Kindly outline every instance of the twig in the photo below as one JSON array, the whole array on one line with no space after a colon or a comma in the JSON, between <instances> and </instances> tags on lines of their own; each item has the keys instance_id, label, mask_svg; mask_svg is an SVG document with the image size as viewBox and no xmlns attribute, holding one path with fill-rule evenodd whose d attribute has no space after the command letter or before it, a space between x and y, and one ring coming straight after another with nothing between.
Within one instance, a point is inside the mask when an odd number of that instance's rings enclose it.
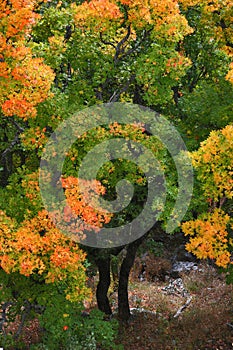
<instances>
[{"instance_id":1,"label":"twig","mask_svg":"<svg viewBox=\"0 0 233 350\"><path fill-rule=\"evenodd\" d=\"M22 332L24 325L29 314L32 308L30 303L26 300L24 306L24 310L22 314L19 326L15 334L14 335L14 339L18 339Z\"/></svg>"},{"instance_id":2,"label":"twig","mask_svg":"<svg viewBox=\"0 0 233 350\"><path fill-rule=\"evenodd\" d=\"M14 119L10 119L12 120L10 121L17 129L19 133L22 133L24 130L24 128L17 123Z\"/></svg>"},{"instance_id":3,"label":"twig","mask_svg":"<svg viewBox=\"0 0 233 350\"><path fill-rule=\"evenodd\" d=\"M1 159L7 158L6 157L9 152L10 153L13 147L18 144L20 139L19 138L19 133L17 133L14 138L12 142L10 143L9 147L6 148L1 155Z\"/></svg>"},{"instance_id":4,"label":"twig","mask_svg":"<svg viewBox=\"0 0 233 350\"><path fill-rule=\"evenodd\" d=\"M143 35L141 39L138 43L136 43L134 47L129 49L124 53L123 52L122 57L125 57L130 55L131 54L135 51L136 51L139 46L140 48L140 46L146 38L149 35L152 30L152 29L148 30L145 30L143 33Z\"/></svg>"},{"instance_id":5,"label":"twig","mask_svg":"<svg viewBox=\"0 0 233 350\"><path fill-rule=\"evenodd\" d=\"M187 300L185 304L180 307L173 317L175 318L179 317L179 316L187 306L191 303L192 297L190 296Z\"/></svg>"}]
</instances>

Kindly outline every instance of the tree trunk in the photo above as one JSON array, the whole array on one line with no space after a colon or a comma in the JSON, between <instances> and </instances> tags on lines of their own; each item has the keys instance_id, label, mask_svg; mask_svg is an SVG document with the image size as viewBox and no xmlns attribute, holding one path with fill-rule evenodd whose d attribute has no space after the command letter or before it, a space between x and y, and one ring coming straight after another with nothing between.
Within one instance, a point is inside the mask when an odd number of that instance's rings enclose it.
<instances>
[{"instance_id":1,"label":"tree trunk","mask_svg":"<svg viewBox=\"0 0 233 350\"><path fill-rule=\"evenodd\" d=\"M99 282L97 286L96 294L97 302L99 310L103 311L106 314L111 316L112 312L107 295L111 280L110 275L110 257L105 257L107 258L101 258L95 261L98 267L99 273Z\"/></svg>"},{"instance_id":2,"label":"tree trunk","mask_svg":"<svg viewBox=\"0 0 233 350\"><path fill-rule=\"evenodd\" d=\"M125 257L121 265L119 277L118 294L118 316L121 321L126 322L130 317L130 311L128 297L128 283L130 271L134 263L135 258L137 251L138 248L141 244L148 236L150 232L149 230L148 232L138 239L127 246L127 252Z\"/></svg>"},{"instance_id":3,"label":"tree trunk","mask_svg":"<svg viewBox=\"0 0 233 350\"><path fill-rule=\"evenodd\" d=\"M118 316L121 321L126 321L129 319L130 315L130 311L128 297L128 284L129 274L134 262L138 246L141 244L141 240L132 243L128 245L126 255L123 261L121 266L119 278L118 293Z\"/></svg>"}]
</instances>

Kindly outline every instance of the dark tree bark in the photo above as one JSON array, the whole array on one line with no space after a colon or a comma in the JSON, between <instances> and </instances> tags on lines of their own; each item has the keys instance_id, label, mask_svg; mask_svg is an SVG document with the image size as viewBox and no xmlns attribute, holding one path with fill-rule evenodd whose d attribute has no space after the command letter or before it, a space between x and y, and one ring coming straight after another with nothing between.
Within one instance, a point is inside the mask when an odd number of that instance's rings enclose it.
<instances>
[{"instance_id":1,"label":"dark tree bark","mask_svg":"<svg viewBox=\"0 0 233 350\"><path fill-rule=\"evenodd\" d=\"M120 320L124 322L128 320L130 317L130 311L128 297L128 284L130 271L134 263L135 258L136 254L138 248L142 242L147 236L148 235L145 235L139 239L128 245L126 255L121 265L119 277L118 294L118 316Z\"/></svg>"},{"instance_id":2,"label":"dark tree bark","mask_svg":"<svg viewBox=\"0 0 233 350\"><path fill-rule=\"evenodd\" d=\"M135 84L133 96L133 103L140 105L143 105L144 104L143 95L143 91L142 87L137 84Z\"/></svg>"},{"instance_id":3,"label":"dark tree bark","mask_svg":"<svg viewBox=\"0 0 233 350\"><path fill-rule=\"evenodd\" d=\"M96 261L97 266L99 271L99 282L97 286L96 294L97 302L99 310L103 311L106 314L111 316L112 312L107 295L111 280L110 275L110 263L111 259L109 255L108 257L104 258L104 257L97 260Z\"/></svg>"}]
</instances>

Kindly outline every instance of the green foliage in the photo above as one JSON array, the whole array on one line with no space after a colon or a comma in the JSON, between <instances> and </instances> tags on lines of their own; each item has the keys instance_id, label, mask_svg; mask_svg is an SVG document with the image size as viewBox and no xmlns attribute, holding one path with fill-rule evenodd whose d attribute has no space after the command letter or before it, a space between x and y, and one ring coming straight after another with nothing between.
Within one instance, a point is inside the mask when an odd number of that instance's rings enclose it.
<instances>
[{"instance_id":1,"label":"green foliage","mask_svg":"<svg viewBox=\"0 0 233 350\"><path fill-rule=\"evenodd\" d=\"M43 329L40 344L29 347L32 349L45 349L54 350L60 349L81 350L86 349L91 350L101 346L104 349L120 349L122 348L114 345L114 341L117 335L118 327L118 322L114 319L107 321L103 319L103 313L97 310L91 311L90 315L82 315L83 306L82 303L74 303L66 300L65 287L62 283L50 284L45 284L40 282L37 277L33 276L29 278L21 275L17 273L7 274L2 270L0 270L1 287L0 292L0 304L10 302L7 313L7 322L12 322L18 317L20 321L25 317L27 323L36 317L39 319L41 329ZM20 338L15 338L15 334L9 335L2 334L0 338L1 344L4 348L9 349L13 348L24 349L25 345Z\"/></svg>"},{"instance_id":2,"label":"green foliage","mask_svg":"<svg viewBox=\"0 0 233 350\"><path fill-rule=\"evenodd\" d=\"M136 78L139 84L144 84L144 93L143 98L148 106L159 105L166 105L167 102L171 102L173 97L173 91L171 87L175 86L180 78L184 76L187 69L190 65L190 61L179 54L174 47L169 47L168 43L165 47L163 44L152 43L150 48L139 58L136 67Z\"/></svg>"},{"instance_id":3,"label":"green foliage","mask_svg":"<svg viewBox=\"0 0 233 350\"><path fill-rule=\"evenodd\" d=\"M20 323L21 323L24 317L27 323L31 320L43 310L43 306L38 303L42 300L44 300L44 304L57 293L55 285L49 285L41 284L38 280L33 277L28 278L18 273L7 274L2 268L0 272L1 287L0 292L0 303L2 306L7 303L9 303L9 307L7 309L6 322L14 322L17 317ZM1 345L7 349L16 349L14 348L24 349L25 345L20 338L20 331L18 337L15 337L17 332L20 329L16 329L16 332L12 334L7 334L2 333L1 338Z\"/></svg>"},{"instance_id":4,"label":"green foliage","mask_svg":"<svg viewBox=\"0 0 233 350\"><path fill-rule=\"evenodd\" d=\"M233 93L232 84L222 79L218 81L214 82L201 81L195 88L192 93L185 92L179 101L179 106L182 116L182 117L177 125L185 138L187 147L191 150L197 147L201 141L204 141L208 136L211 130L217 130L233 122L233 112L232 105Z\"/></svg>"},{"instance_id":5,"label":"green foliage","mask_svg":"<svg viewBox=\"0 0 233 350\"><path fill-rule=\"evenodd\" d=\"M104 314L98 310L91 311L89 315L82 315L82 308L67 303L60 299L55 307L54 303L47 305L45 313L40 318L41 325L45 331L41 342L45 348L50 350L61 348L61 349L80 350L84 349L89 350L93 350L99 347L106 349L121 349L121 346L114 345L114 341L117 335L118 327L118 322L113 319L110 321L104 320ZM40 349L41 344L40 344L32 348L33 349Z\"/></svg>"},{"instance_id":6,"label":"green foliage","mask_svg":"<svg viewBox=\"0 0 233 350\"><path fill-rule=\"evenodd\" d=\"M162 242L157 242L152 238L151 238L146 241L146 247L147 247L149 252L153 254L154 256L159 257L163 255L164 251L164 246Z\"/></svg>"},{"instance_id":7,"label":"green foliage","mask_svg":"<svg viewBox=\"0 0 233 350\"><path fill-rule=\"evenodd\" d=\"M37 194L36 198L31 198L26 195L29 188L28 183L33 177L31 174L29 167L23 166L18 168L16 172L12 174L8 180L8 185L4 188L0 188L0 208L6 212L7 216L15 219L19 223L28 218L34 217L42 208L42 204L39 191Z\"/></svg>"}]
</instances>

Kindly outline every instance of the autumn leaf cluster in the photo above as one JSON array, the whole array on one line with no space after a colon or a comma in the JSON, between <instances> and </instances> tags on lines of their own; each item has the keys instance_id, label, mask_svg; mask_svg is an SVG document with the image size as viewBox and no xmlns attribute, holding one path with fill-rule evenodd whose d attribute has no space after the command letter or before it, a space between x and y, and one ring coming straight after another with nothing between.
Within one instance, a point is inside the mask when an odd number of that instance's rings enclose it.
<instances>
[{"instance_id":1,"label":"autumn leaf cluster","mask_svg":"<svg viewBox=\"0 0 233 350\"><path fill-rule=\"evenodd\" d=\"M0 106L5 116L17 116L26 120L30 117L35 117L37 113L36 106L47 98L50 94L51 85L54 79L54 74L51 68L44 63L42 58L34 57L33 53L27 42L30 37L31 30L39 16L34 10L35 6L35 2L30 0L24 0L7 2L3 0L0 1L0 73L1 82L0 97Z\"/></svg>"},{"instance_id":2,"label":"autumn leaf cluster","mask_svg":"<svg viewBox=\"0 0 233 350\"><path fill-rule=\"evenodd\" d=\"M230 237L230 232L233 227L233 221L231 216L225 211L224 207L233 196L233 160L232 156L233 148L233 126L228 124L224 129L217 131L212 131L208 139L202 143L199 149L191 154L194 167L196 170L197 177L201 184L203 193L209 205L209 209L207 213L202 213L197 219L188 221L182 224L182 228L185 235L190 235L190 242L186 245L187 249L201 259L213 259L217 265L226 268L231 262L232 240Z\"/></svg>"},{"instance_id":3,"label":"autumn leaf cluster","mask_svg":"<svg viewBox=\"0 0 233 350\"><path fill-rule=\"evenodd\" d=\"M34 274L38 276L47 283L55 283L61 281L71 281L67 286L67 299L76 301L80 300L89 293L86 283L86 279L84 263L86 257L76 244L69 239L55 227L45 210L39 212L37 217L23 222L19 227L1 211L0 232L1 259L0 263L3 270L8 273L18 272L23 275L28 277Z\"/></svg>"}]
</instances>

